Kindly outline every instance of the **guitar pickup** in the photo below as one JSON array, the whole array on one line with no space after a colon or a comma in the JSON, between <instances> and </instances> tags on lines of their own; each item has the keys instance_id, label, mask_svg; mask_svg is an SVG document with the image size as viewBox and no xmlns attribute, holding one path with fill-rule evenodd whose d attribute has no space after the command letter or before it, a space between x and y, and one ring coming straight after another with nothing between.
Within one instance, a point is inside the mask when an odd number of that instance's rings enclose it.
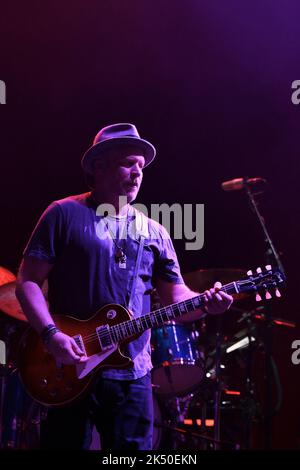
<instances>
[{"instance_id":1,"label":"guitar pickup","mask_svg":"<svg viewBox=\"0 0 300 470\"><path fill-rule=\"evenodd\" d=\"M86 352L83 340L82 341L82 337L79 333L78 335L73 336L73 338L75 341L77 345L86 356Z\"/></svg>"},{"instance_id":2,"label":"guitar pickup","mask_svg":"<svg viewBox=\"0 0 300 470\"><path fill-rule=\"evenodd\" d=\"M113 347L114 347L114 343L112 340L110 333L109 326L107 325L103 325L96 328L96 330L97 335L101 348L102 351L104 351Z\"/></svg>"}]
</instances>

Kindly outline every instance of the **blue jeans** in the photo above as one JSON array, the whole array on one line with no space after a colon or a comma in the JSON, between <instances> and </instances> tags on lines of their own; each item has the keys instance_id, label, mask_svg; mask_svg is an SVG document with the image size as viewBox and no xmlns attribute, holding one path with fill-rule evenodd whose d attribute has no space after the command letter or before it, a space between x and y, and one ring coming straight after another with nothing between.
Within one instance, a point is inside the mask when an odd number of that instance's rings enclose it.
<instances>
[{"instance_id":1,"label":"blue jeans","mask_svg":"<svg viewBox=\"0 0 300 470\"><path fill-rule=\"evenodd\" d=\"M153 405L151 377L150 372L138 380L122 381L99 378L95 384L89 396L71 406L59 409L52 408L48 410L47 419L41 423L41 448L56 449L88 449L92 439L92 428L94 424L101 436L101 449L106 450L150 450L152 446L153 418Z\"/></svg>"}]
</instances>

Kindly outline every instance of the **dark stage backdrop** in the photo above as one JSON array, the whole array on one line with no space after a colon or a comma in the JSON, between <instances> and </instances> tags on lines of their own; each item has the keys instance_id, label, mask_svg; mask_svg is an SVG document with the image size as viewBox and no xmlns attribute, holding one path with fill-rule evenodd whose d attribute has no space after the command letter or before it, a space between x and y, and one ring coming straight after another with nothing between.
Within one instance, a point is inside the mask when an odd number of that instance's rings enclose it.
<instances>
[{"instance_id":1,"label":"dark stage backdrop","mask_svg":"<svg viewBox=\"0 0 300 470\"><path fill-rule=\"evenodd\" d=\"M2 2L0 14L0 79L6 83L6 104L0 106L1 238L0 264L16 273L23 247L41 211L53 200L86 190L80 166L80 158L100 128L113 122L134 122L142 136L154 143L158 151L156 162L145 170L143 186L137 201L145 203L205 203L205 243L201 251L186 251L183 242L174 240L183 272L204 268L250 268L264 263L264 242L256 220L242 192L225 193L221 188L221 181L243 176L267 178L266 192L260 197L260 206L276 246L281 253L288 278L288 285L281 302L274 305L274 315L299 322L298 298L299 230L300 221L298 211L300 124L300 107L292 102L292 82L300 78L299 62L300 48L299 22L300 8L298 0L228 1L172 0L42 1ZM299 328L276 327L275 354L281 376L284 394L282 407L274 422L274 447L298 447L300 435L299 379L300 367L291 364L291 341L300 338Z\"/></svg>"}]
</instances>

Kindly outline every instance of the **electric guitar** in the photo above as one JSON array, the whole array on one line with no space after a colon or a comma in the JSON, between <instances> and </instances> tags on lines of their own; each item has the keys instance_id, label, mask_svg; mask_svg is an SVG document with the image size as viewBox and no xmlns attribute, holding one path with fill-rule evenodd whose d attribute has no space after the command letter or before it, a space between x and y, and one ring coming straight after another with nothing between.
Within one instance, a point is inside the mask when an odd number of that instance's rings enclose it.
<instances>
[{"instance_id":1,"label":"electric guitar","mask_svg":"<svg viewBox=\"0 0 300 470\"><path fill-rule=\"evenodd\" d=\"M117 304L110 304L103 307L89 320L80 320L67 316L59 315L53 315L55 323L64 333L73 337L78 345L86 354L88 358L86 362L73 365L67 365L57 364L54 358L46 349L38 334L31 327L25 332L20 344L18 358L18 366L21 379L30 396L38 402L46 406L64 406L81 397L88 389L100 368L124 368L132 366L132 360L124 354L124 345L140 335L146 330L163 324L171 320L178 319L186 313L196 310L204 305L204 293L192 298L164 307L136 318L133 318L130 312L122 306ZM270 292L274 291L276 296L281 297L278 288L285 280L283 273L279 270L267 265L264 271L259 267L254 275L250 270L247 277L222 286L221 290L231 295L255 292L259 301L263 297L267 299L271 297Z\"/></svg>"}]
</instances>

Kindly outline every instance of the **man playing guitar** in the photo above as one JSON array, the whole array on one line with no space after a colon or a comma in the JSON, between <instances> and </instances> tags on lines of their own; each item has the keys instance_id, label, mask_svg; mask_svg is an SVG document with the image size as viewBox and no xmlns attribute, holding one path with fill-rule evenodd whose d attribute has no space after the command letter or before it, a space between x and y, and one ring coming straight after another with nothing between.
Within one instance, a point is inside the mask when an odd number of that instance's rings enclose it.
<instances>
[{"instance_id":1,"label":"man playing guitar","mask_svg":"<svg viewBox=\"0 0 300 470\"><path fill-rule=\"evenodd\" d=\"M113 342L131 335L127 331L130 325L142 334L132 336L124 345L123 351L130 360L130 367L119 366L118 360L98 370L92 388L79 399L62 407L49 407L47 418L41 425L41 448L88 449L91 441L91 428L94 423L101 435L102 449L151 450L153 419L152 402L150 332L139 318L147 308L147 295L155 286L164 305L178 303L197 295L184 284L172 242L167 232L162 226L138 212L130 204L135 200L141 186L144 168L155 158L154 146L140 137L135 126L131 124L115 124L101 129L82 160L82 167L91 188L90 192L66 198L52 203L41 217L26 247L18 276L16 293L24 312L46 350L50 353L59 370L75 365L82 375L94 367L88 357L98 357L85 349L82 336L67 333L55 317L68 315L83 322L93 316L97 310L107 305L116 304L129 308L133 321L111 329L110 344L108 344L106 323L118 314L118 309L110 308L99 312L99 318L105 314L101 330L95 329L99 341L105 352L110 346L116 355ZM218 283L204 294L202 307L184 315L184 320L189 321L199 318L202 313L221 313L228 309L232 302L232 296L220 290L222 284ZM113 206L114 213L98 213L97 208L104 204ZM62 376L56 373L57 387L52 388L50 394L54 401L59 392L59 381ZM49 284L48 307L41 289L46 278ZM143 229L135 230L136 236L127 236L130 223L136 229L139 221ZM48 385L49 380L46 376L39 385L42 389ZM127 200L126 204L120 204L120 195ZM63 387L72 389L72 385L66 382ZM93 339L90 332L85 338Z\"/></svg>"}]
</instances>

